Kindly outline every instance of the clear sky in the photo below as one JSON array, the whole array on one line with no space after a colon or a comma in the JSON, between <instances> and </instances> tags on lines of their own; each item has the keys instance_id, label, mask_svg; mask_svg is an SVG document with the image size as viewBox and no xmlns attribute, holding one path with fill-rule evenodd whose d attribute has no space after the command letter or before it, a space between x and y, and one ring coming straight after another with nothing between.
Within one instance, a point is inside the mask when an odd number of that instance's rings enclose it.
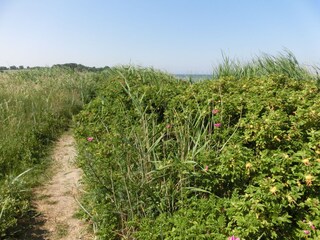
<instances>
[{"instance_id":1,"label":"clear sky","mask_svg":"<svg viewBox=\"0 0 320 240\"><path fill-rule=\"evenodd\" d=\"M211 73L214 66L221 62L222 52L229 57L243 60L247 60L263 53L275 55L286 48L293 52L301 63L315 65L320 65L320 0L314 0L28 0L0 0L0 66L20 65L29 66L50 66L57 63L66 63L73 62L95 67L129 64L148 66L174 73Z\"/></svg>"}]
</instances>

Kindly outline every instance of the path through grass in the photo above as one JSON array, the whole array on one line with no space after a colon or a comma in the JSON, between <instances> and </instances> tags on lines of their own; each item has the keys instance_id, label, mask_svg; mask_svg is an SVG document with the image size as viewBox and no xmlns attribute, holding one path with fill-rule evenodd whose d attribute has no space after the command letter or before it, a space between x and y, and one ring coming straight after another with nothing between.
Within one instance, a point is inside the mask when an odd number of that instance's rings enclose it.
<instances>
[{"instance_id":1,"label":"path through grass","mask_svg":"<svg viewBox=\"0 0 320 240\"><path fill-rule=\"evenodd\" d=\"M78 208L77 200L79 195L80 182L82 171L74 165L76 154L74 138L71 133L68 132L63 134L57 142L52 155L53 160L52 169L48 170L53 172L53 176L48 182L39 187L35 191L35 196L34 205L37 211L42 214L38 217L41 217L45 223L34 232L43 233L42 239L63 239L67 240L80 239L84 240L93 238L87 231L88 226L82 221L78 219L74 216Z\"/></svg>"}]
</instances>

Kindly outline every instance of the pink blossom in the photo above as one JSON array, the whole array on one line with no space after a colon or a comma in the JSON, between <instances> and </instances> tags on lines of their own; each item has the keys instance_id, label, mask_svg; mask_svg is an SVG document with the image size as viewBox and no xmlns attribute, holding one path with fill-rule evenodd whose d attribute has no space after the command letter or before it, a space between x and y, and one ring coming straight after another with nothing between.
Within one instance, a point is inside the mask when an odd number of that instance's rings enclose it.
<instances>
[{"instance_id":1,"label":"pink blossom","mask_svg":"<svg viewBox=\"0 0 320 240\"><path fill-rule=\"evenodd\" d=\"M311 227L314 231L316 228L314 225L311 225Z\"/></svg>"},{"instance_id":2,"label":"pink blossom","mask_svg":"<svg viewBox=\"0 0 320 240\"><path fill-rule=\"evenodd\" d=\"M214 126L215 127L217 128L221 127L221 123L215 123Z\"/></svg>"},{"instance_id":3,"label":"pink blossom","mask_svg":"<svg viewBox=\"0 0 320 240\"><path fill-rule=\"evenodd\" d=\"M310 233L310 231L308 230L303 230L303 232L307 235L311 234Z\"/></svg>"},{"instance_id":4,"label":"pink blossom","mask_svg":"<svg viewBox=\"0 0 320 240\"><path fill-rule=\"evenodd\" d=\"M171 124L167 124L166 127L168 129L169 129L173 126Z\"/></svg>"},{"instance_id":5,"label":"pink blossom","mask_svg":"<svg viewBox=\"0 0 320 240\"><path fill-rule=\"evenodd\" d=\"M212 112L212 114L216 114L219 113L219 109L213 109Z\"/></svg>"},{"instance_id":6,"label":"pink blossom","mask_svg":"<svg viewBox=\"0 0 320 240\"><path fill-rule=\"evenodd\" d=\"M94 138L92 137L87 137L87 141L92 142Z\"/></svg>"},{"instance_id":7,"label":"pink blossom","mask_svg":"<svg viewBox=\"0 0 320 240\"><path fill-rule=\"evenodd\" d=\"M240 238L236 237L234 235L230 237L229 236L228 240L240 240Z\"/></svg>"},{"instance_id":8,"label":"pink blossom","mask_svg":"<svg viewBox=\"0 0 320 240\"><path fill-rule=\"evenodd\" d=\"M206 165L204 169L205 172L209 171L208 170L208 165Z\"/></svg>"}]
</instances>

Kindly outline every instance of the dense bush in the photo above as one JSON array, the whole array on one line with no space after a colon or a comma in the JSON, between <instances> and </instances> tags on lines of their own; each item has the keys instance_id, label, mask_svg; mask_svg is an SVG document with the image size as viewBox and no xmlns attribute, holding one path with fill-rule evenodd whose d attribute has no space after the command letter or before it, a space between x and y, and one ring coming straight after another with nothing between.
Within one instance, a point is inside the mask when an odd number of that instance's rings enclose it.
<instances>
[{"instance_id":1,"label":"dense bush","mask_svg":"<svg viewBox=\"0 0 320 240\"><path fill-rule=\"evenodd\" d=\"M319 90L312 76L300 68L295 69L293 64L290 74L283 72L258 71L260 74L225 74L216 79L192 84L176 80L170 76L153 70L128 67L113 69L96 99L88 104L75 119L79 151L79 164L84 169L87 188L84 204L87 215L96 225L98 235L103 239L226 239L232 235L245 239L318 239L320 219L319 179L320 167L320 109Z\"/></svg>"},{"instance_id":2,"label":"dense bush","mask_svg":"<svg viewBox=\"0 0 320 240\"><path fill-rule=\"evenodd\" d=\"M179 94L186 88L188 84L182 84L168 75L146 69L140 70L129 68L116 68L106 82L98 97L87 105L84 111L79 114L75 120L77 125L76 131L79 141L80 154L79 163L83 169L87 178L88 190L90 194L87 198L87 207L100 230L100 235L107 239L126 234L130 234L131 230L127 223L137 215L153 214L159 207L154 204L155 199L160 199L161 195L157 196L155 189L157 185L153 183L151 173L154 169L154 164L162 159L156 159L159 150L157 146L164 136L164 113L168 103L172 97ZM88 141L87 137L93 137L93 140Z\"/></svg>"},{"instance_id":3,"label":"dense bush","mask_svg":"<svg viewBox=\"0 0 320 240\"><path fill-rule=\"evenodd\" d=\"M7 229L16 225L18 220L28 209L30 189L30 184L39 171L39 166L43 165L45 155L47 151L48 144L57 137L60 132L68 127L73 114L79 112L83 104L92 98L96 88L95 78L93 74L76 72L66 69L48 69L44 68L39 70L26 70L11 72L5 72L0 74L0 173L0 238L4 238Z\"/></svg>"},{"instance_id":4,"label":"dense bush","mask_svg":"<svg viewBox=\"0 0 320 240\"><path fill-rule=\"evenodd\" d=\"M174 98L171 103L176 106L180 103L184 106L183 111L175 109L172 119L174 133L183 132L183 136L191 136L199 141L201 147L207 146L196 155L192 156L195 151L191 148L184 151L190 155L194 168L178 168L184 174L183 178L190 190L198 191L196 200L182 202L180 209L172 214L163 214L154 220L147 218L141 222L148 222L138 232L138 236L145 239L161 239L161 234L169 238L193 239L195 235L200 239L225 239L229 235L241 236L241 239L272 239L301 238L306 235L304 231L310 231L309 239L318 239L315 226L319 224L319 192L320 150L319 113L316 109L320 107L318 91L313 82L299 82L283 76L270 76L254 79L223 79L199 83L189 88L185 93ZM204 139L202 144L200 134L189 130L196 127L189 119L197 119L201 114L206 127L203 132ZM186 141L188 146L196 147L196 141ZM179 149L177 137L175 151ZM188 129L185 133L178 128ZM209 194L201 193L208 190ZM149 226L154 226L151 232Z\"/></svg>"}]
</instances>

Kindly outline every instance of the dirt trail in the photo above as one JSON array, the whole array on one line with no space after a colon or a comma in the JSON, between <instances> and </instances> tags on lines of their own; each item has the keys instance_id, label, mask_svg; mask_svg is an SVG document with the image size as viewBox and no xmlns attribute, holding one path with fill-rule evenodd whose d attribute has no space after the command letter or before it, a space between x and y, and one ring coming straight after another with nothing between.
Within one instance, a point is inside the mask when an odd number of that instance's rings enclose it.
<instances>
[{"instance_id":1,"label":"dirt trail","mask_svg":"<svg viewBox=\"0 0 320 240\"><path fill-rule=\"evenodd\" d=\"M61 136L56 145L53 152L53 167L52 165L53 176L49 182L40 187L35 190L35 197L34 204L36 211L40 213L44 223L41 227L42 232L47 233L40 239L55 240L90 240L95 238L92 235L88 234L87 225L82 221L76 218L74 215L78 210L79 206L76 200L79 195L79 187L82 171L74 165L76 154L75 141L71 133L69 132Z\"/></svg>"}]
</instances>

